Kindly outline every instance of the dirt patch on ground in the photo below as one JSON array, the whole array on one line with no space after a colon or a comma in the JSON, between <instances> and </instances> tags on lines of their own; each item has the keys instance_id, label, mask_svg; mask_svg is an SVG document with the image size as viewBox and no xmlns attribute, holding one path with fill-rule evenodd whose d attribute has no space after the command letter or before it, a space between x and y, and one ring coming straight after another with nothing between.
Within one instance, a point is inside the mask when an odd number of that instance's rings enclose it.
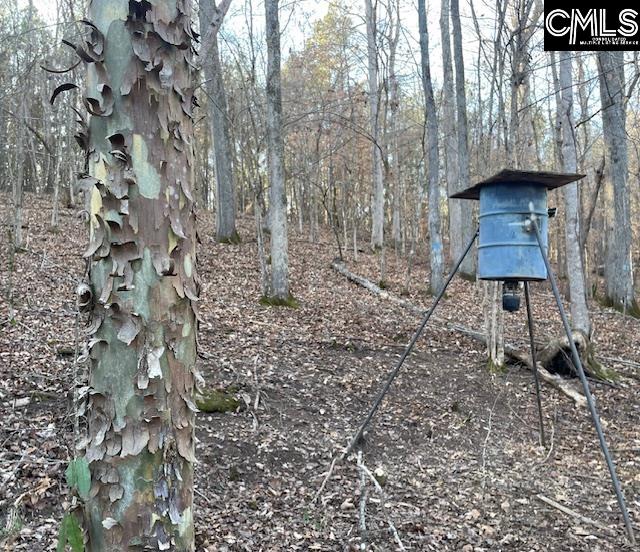
<instances>
[{"instance_id":1,"label":"dirt patch on ground","mask_svg":"<svg viewBox=\"0 0 640 552\"><path fill-rule=\"evenodd\" d=\"M305 236L291 235L292 290L299 309L260 306L259 274L251 219L241 220L241 245L216 245L212 239L211 214L201 214L199 263L203 286L199 368L211 388L236 386L242 407L231 413L198 415L197 518L197 550L355 550L360 543L358 527L359 480L354 458L337 467L316 504L311 503L333 458L345 446L418 322L414 316L349 283L329 267L335 252L328 233L321 244L309 244ZM373 550L396 550L385 516L391 518L405 547L414 550L563 550L617 551L625 548L620 515L588 415L546 385L542 387L545 418L551 450L538 446L536 405L531 373L514 366L498 376L487 374L482 348L472 340L432 324L411 356L364 438L364 460L369 469L381 468L387 476L382 499L370 485L367 512L367 541ZM70 501L63 472L72 451L73 419L70 396L74 377L73 351L76 345L75 283L86 268L80 257L86 240L83 225L71 211L63 211L61 232L47 230L48 202L28 197L27 251L10 260L7 231L10 218L6 206L2 211L0 334L0 520L4 550L53 550L61 514ZM593 306L596 349L622 377L617 388L594 384L594 390L632 515L640 520L640 407L639 402L640 322ZM476 328L482 327L479 301L473 285L457 279L437 315ZM534 286L533 299L540 340L560 333L560 327L547 284ZM559 512L535 498L540 493L615 531L615 536ZM404 282L404 261L388 252L387 280L391 292L399 293ZM415 269L409 299L426 307L427 267L419 263ZM378 257L361 252L357 263L347 258L350 269L376 280ZM507 314L507 340L526 344L524 314ZM11 287L13 299L10 306L5 292ZM12 307L16 322L8 322Z\"/></svg>"}]
</instances>

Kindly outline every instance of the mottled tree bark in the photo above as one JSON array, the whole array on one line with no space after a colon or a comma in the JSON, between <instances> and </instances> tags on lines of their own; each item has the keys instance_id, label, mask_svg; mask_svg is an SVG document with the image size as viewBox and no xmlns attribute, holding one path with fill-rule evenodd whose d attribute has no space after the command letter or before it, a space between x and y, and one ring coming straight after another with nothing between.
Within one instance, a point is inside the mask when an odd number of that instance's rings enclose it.
<instances>
[{"instance_id":1,"label":"mottled tree bark","mask_svg":"<svg viewBox=\"0 0 640 552\"><path fill-rule=\"evenodd\" d=\"M466 105L465 77L461 26L459 8L459 0L451 0L451 17L453 32L453 48L455 68L455 80L457 123L457 135L459 174L459 178L455 192L468 188L470 184L468 141L468 129ZM456 261L475 232L475 224L473 220L473 204L469 201L460 201L460 220L454 222L460 225L461 242L453 244L451 253L452 263ZM471 278L475 276L476 266L475 244L474 247L460 267L460 272L464 275Z\"/></svg>"},{"instance_id":2,"label":"mottled tree bark","mask_svg":"<svg viewBox=\"0 0 640 552\"><path fill-rule=\"evenodd\" d=\"M200 31L203 38L201 62L205 79L205 87L215 163L215 208L216 240L221 243L236 243L239 239L236 227L236 203L226 91L224 85L223 74L218 45L218 30L222 20L220 10L228 7L228 2L222 2L220 7L216 7L214 0L201 0L200 5Z\"/></svg>"},{"instance_id":3,"label":"mottled tree bark","mask_svg":"<svg viewBox=\"0 0 640 552\"><path fill-rule=\"evenodd\" d=\"M610 175L605 191L609 193L612 187L613 208L606 222L606 240L605 277L606 301L619 310L631 310L640 315L634 296L631 248L630 201L628 185L628 164L625 107L624 51L603 51L598 53L598 59L604 142L606 147L607 161L606 165Z\"/></svg>"},{"instance_id":4,"label":"mottled tree bark","mask_svg":"<svg viewBox=\"0 0 640 552\"><path fill-rule=\"evenodd\" d=\"M586 337L590 336L590 321L586 297L584 268L580 244L579 207L577 182L565 186L563 190L565 202L565 222L566 262L570 293L570 306L573 328L582 332ZM567 173L577 173L577 163L576 140L573 115L572 67L571 59L568 52L560 52L559 71L559 80L561 92L561 109L562 149L563 171Z\"/></svg>"},{"instance_id":5,"label":"mottled tree bark","mask_svg":"<svg viewBox=\"0 0 640 552\"><path fill-rule=\"evenodd\" d=\"M80 182L91 195L90 244L84 255L90 259L90 277L94 300L89 329L90 380L86 458L90 465L92 487L84 507L89 551L152 550L194 551L193 512L194 415L196 408L193 400L196 352L196 317L194 309L198 293L195 251L196 236L193 195L193 80L191 8L190 0L147 0L139 3L126 0L92 0L89 11L88 40L76 50L89 65L84 103L91 115L89 126L89 173Z\"/></svg>"},{"instance_id":6,"label":"mottled tree bark","mask_svg":"<svg viewBox=\"0 0 640 552\"><path fill-rule=\"evenodd\" d=\"M270 192L271 268L271 296L277 301L286 301L290 299L288 268L287 205L284 168L284 146L282 130L282 109L280 55L280 34L278 12L280 0L266 0L265 5L267 49L268 50L266 90L268 165Z\"/></svg>"},{"instance_id":7,"label":"mottled tree bark","mask_svg":"<svg viewBox=\"0 0 640 552\"><path fill-rule=\"evenodd\" d=\"M384 205L385 201L382 152L380 142L379 111L378 73L376 36L377 30L376 13L371 0L365 0L365 14L367 34L368 78L369 97L370 129L372 144L372 164L373 188L371 208L372 214L372 223L371 246L375 249L383 248L384 230Z\"/></svg>"},{"instance_id":8,"label":"mottled tree bark","mask_svg":"<svg viewBox=\"0 0 640 552\"><path fill-rule=\"evenodd\" d=\"M429 56L429 48L425 0L418 0L419 27L421 55L422 83L425 100L426 130L426 142L428 165L428 218L430 249L430 266L431 272L430 289L431 293L436 294L440 291L444 282L444 267L440 217L440 195L437 115L431 79Z\"/></svg>"}]
</instances>

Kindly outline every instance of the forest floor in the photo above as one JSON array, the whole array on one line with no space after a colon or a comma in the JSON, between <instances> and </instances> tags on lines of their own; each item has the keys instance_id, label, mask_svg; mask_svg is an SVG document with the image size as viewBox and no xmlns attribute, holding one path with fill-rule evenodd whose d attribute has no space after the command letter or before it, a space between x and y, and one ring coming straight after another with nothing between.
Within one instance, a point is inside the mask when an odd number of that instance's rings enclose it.
<instances>
[{"instance_id":1,"label":"forest floor","mask_svg":"<svg viewBox=\"0 0 640 552\"><path fill-rule=\"evenodd\" d=\"M199 272L203 283L199 367L209 389L233 387L244 407L225 414L197 415L196 535L197 551L358 550L363 538L359 530L360 479L354 456L337 466L316 503L312 502L333 459L344 448L417 325L416 316L346 281L329 266L336 252L329 231L317 245L292 231L290 242L291 283L299 308L271 307L260 305L259 275L252 219L241 220L242 245L215 245L210 213L200 214ZM513 365L500 374L489 374L481 345L438 324L430 324L369 428L363 447L363 462L372 471L379 468L385 472L384 498L367 482L366 539L369 550L399 550L386 520L391 520L406 550L517 551L618 551L628 549L617 504L588 413L547 385L542 386L544 415L550 448L539 447L535 396L531 372ZM63 474L72 453L74 419L71 399L76 341L75 285L84 272L85 227L73 211L62 209L60 232L48 229L50 203L28 196L26 215L26 251L15 256L12 271L8 242L10 215L7 196L1 198L0 291L0 550L55 551L57 528L70 499ZM617 386L592 385L635 524L640 522L640 322L593 304L594 344L604 363L621 375ZM481 300L473 284L456 278L437 314L441 318L481 329ZM533 285L534 312L540 341L559 335L561 329L548 284ZM413 272L410 301L427 307L427 269L423 252ZM362 251L355 262L350 251L345 262L351 270L377 281L379 257ZM406 268L405 261L386 251L389 292L400 294ZM526 346L525 317L523 312L505 315L506 340ZM543 495L598 523L593 525L549 506L537 497Z\"/></svg>"}]
</instances>

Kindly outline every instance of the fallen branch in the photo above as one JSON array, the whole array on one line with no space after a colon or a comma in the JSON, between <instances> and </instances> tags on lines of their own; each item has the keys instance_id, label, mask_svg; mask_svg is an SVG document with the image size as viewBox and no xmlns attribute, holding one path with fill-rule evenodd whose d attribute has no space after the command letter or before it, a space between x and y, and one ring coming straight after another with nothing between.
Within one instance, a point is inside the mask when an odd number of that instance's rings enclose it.
<instances>
[{"instance_id":1,"label":"fallen branch","mask_svg":"<svg viewBox=\"0 0 640 552\"><path fill-rule=\"evenodd\" d=\"M539 493L536 498L548 505L580 521L580 522L594 526L611 536L616 535L616 532L610 528L592 519L582 515L567 507Z\"/></svg>"},{"instance_id":2,"label":"fallen branch","mask_svg":"<svg viewBox=\"0 0 640 552\"><path fill-rule=\"evenodd\" d=\"M385 504L387 497L378 480L365 465L362 459L362 451L359 450L357 460L359 469L364 477L365 473L373 484L375 489L381 497L380 503L381 509L389 527L389 529L396 543L401 551L405 551L406 549L402 542L395 526L392 521ZM365 485L362 481L360 485Z\"/></svg>"},{"instance_id":3,"label":"fallen branch","mask_svg":"<svg viewBox=\"0 0 640 552\"><path fill-rule=\"evenodd\" d=\"M344 264L338 261L334 261L331 267L349 280L363 287L372 293L418 315L424 315L426 311L409 301L399 298L384 290L366 278L349 271ZM562 377L549 373L538 361L537 366L538 373L543 380L574 401L577 406L582 407L586 406L586 399L583 394ZM476 330L457 324L451 323L433 315L432 319L448 329L465 335L486 344L486 338L484 334ZM504 350L507 355L532 370L530 355L510 344L504 343Z\"/></svg>"},{"instance_id":4,"label":"fallen branch","mask_svg":"<svg viewBox=\"0 0 640 552\"><path fill-rule=\"evenodd\" d=\"M333 473L336 462L339 457L334 457L320 487L314 496L311 503L314 505L322 493L328 481Z\"/></svg>"},{"instance_id":5,"label":"fallen branch","mask_svg":"<svg viewBox=\"0 0 640 552\"><path fill-rule=\"evenodd\" d=\"M421 308L406 300L397 297L384 290L377 285L366 278L349 271L344 264L338 261L333 261L331 267L349 280L357 284L382 298L398 305L419 315L424 315L426 310Z\"/></svg>"}]
</instances>

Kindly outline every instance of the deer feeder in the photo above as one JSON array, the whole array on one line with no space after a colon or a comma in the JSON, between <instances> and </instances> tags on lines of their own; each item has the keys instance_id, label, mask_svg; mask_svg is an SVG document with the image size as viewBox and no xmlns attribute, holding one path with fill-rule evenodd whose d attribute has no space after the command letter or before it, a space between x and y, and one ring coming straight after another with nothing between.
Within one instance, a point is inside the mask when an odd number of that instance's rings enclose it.
<instances>
[{"instance_id":1,"label":"deer feeder","mask_svg":"<svg viewBox=\"0 0 640 552\"><path fill-rule=\"evenodd\" d=\"M455 275L478 237L478 275L479 279L503 281L503 309L510 311L518 310L520 302L518 291L521 286L524 290L531 355L537 402L541 445L545 446L543 414L536 356L532 313L529 289L530 282L549 280L571 351L571 358L577 374L581 381L587 404L609 472L618 504L624 520L630 543L635 544L633 527L613 461L606 442L599 417L573 336L548 256L548 222L555 210L548 210L547 201L548 191L581 179L585 175L519 171L505 169L495 175L451 196L450 198L480 200L479 225L464 249L417 329L369 410L367 415L342 457L346 457L360 441L366 428L380 405Z\"/></svg>"},{"instance_id":2,"label":"deer feeder","mask_svg":"<svg viewBox=\"0 0 640 552\"><path fill-rule=\"evenodd\" d=\"M480 280L500 280L508 282L547 280L547 271L535 234L527 221L533 213L536 217L546 253L548 249L548 219L547 194L549 189L554 189L585 177L579 174L563 174L509 170L504 170L450 197L454 198L479 200L479 231L477 275Z\"/></svg>"}]
</instances>

